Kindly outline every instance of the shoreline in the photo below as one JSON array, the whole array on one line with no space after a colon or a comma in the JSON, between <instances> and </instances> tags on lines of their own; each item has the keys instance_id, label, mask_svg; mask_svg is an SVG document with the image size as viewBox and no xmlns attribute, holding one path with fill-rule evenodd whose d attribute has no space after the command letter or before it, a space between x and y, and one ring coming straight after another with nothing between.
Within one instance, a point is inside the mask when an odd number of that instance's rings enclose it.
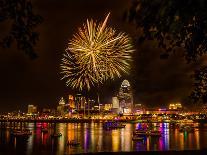
<instances>
[{"instance_id":1,"label":"shoreline","mask_svg":"<svg viewBox=\"0 0 207 155\"><path fill-rule=\"evenodd\" d=\"M179 123L183 120L174 120L168 121L164 120L160 121L154 120L134 120L128 119L130 120L124 119L117 120L109 119L75 119L69 118L71 119L0 119L0 126L5 123L10 122L10 123L15 122L27 122L36 123L40 122L51 123L93 123L101 123L107 121L117 121L125 123ZM205 120L192 120L191 124L192 123L207 123L207 122L206 118ZM186 123L185 122L182 122L182 123ZM189 123L190 122L186 122L187 123Z\"/></svg>"},{"instance_id":2,"label":"shoreline","mask_svg":"<svg viewBox=\"0 0 207 155\"><path fill-rule=\"evenodd\" d=\"M206 149L196 150L178 150L160 151L140 151L122 152L96 152L80 153L76 153L72 155L104 155L108 154L117 155L129 155L133 154L140 155L206 155L207 153L207 147ZM2 151L2 150L1 149L0 154L4 155L9 154L16 155L20 154L22 155L27 154L27 152L18 150L9 150L11 151L5 150ZM40 152L33 151L35 152L30 153L30 155L50 155L57 154L57 152L53 152L49 151L48 152L44 151L38 151ZM63 153L65 154L60 154L63 155L70 155L72 154Z\"/></svg>"},{"instance_id":3,"label":"shoreline","mask_svg":"<svg viewBox=\"0 0 207 155\"><path fill-rule=\"evenodd\" d=\"M85 155L103 155L107 154L118 155L127 155L131 154L142 155L167 155L165 154L170 155L206 155L207 153L207 147L206 149L196 150L175 150L159 151L139 151L123 152L98 152L92 153L94 152L88 153L79 153L78 155L84 154Z\"/></svg>"},{"instance_id":4,"label":"shoreline","mask_svg":"<svg viewBox=\"0 0 207 155\"><path fill-rule=\"evenodd\" d=\"M200 150L177 150L161 151L140 151L124 152L105 152L89 153L84 153L82 154L89 155L103 155L107 154L118 155L126 155L130 154L151 155L176 155L174 154L179 155L206 155L207 153L207 149L204 149Z\"/></svg>"}]
</instances>

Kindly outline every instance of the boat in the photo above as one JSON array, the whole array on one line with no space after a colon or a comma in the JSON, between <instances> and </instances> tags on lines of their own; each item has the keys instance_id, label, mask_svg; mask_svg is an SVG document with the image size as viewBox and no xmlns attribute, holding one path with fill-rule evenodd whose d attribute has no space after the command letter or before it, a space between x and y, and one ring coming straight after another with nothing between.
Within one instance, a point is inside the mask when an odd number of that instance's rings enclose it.
<instances>
[{"instance_id":1,"label":"boat","mask_svg":"<svg viewBox=\"0 0 207 155\"><path fill-rule=\"evenodd\" d=\"M141 136L147 136L148 135L148 131L146 130L137 130L133 132L134 135Z\"/></svg>"},{"instance_id":2,"label":"boat","mask_svg":"<svg viewBox=\"0 0 207 155\"><path fill-rule=\"evenodd\" d=\"M51 134L51 137L61 137L63 135L60 133L55 133Z\"/></svg>"},{"instance_id":3,"label":"boat","mask_svg":"<svg viewBox=\"0 0 207 155\"><path fill-rule=\"evenodd\" d=\"M160 131L156 130L135 130L133 133L134 135L139 136L155 136L159 137L162 136Z\"/></svg>"},{"instance_id":4,"label":"boat","mask_svg":"<svg viewBox=\"0 0 207 155\"><path fill-rule=\"evenodd\" d=\"M158 124L154 125L154 126L159 128L160 126L160 124Z\"/></svg>"},{"instance_id":5,"label":"boat","mask_svg":"<svg viewBox=\"0 0 207 155\"><path fill-rule=\"evenodd\" d=\"M132 138L133 141L144 141L144 137L141 137L137 135L134 135Z\"/></svg>"},{"instance_id":6,"label":"boat","mask_svg":"<svg viewBox=\"0 0 207 155\"><path fill-rule=\"evenodd\" d=\"M48 133L48 129L47 128L43 128L42 127L41 132L46 133Z\"/></svg>"},{"instance_id":7,"label":"boat","mask_svg":"<svg viewBox=\"0 0 207 155\"><path fill-rule=\"evenodd\" d=\"M150 132L149 130L148 136L152 136L161 137L162 136L160 131L156 130L151 130Z\"/></svg>"},{"instance_id":8,"label":"boat","mask_svg":"<svg viewBox=\"0 0 207 155\"><path fill-rule=\"evenodd\" d=\"M183 119L178 121L181 123L193 123L194 121L190 119Z\"/></svg>"},{"instance_id":9,"label":"boat","mask_svg":"<svg viewBox=\"0 0 207 155\"><path fill-rule=\"evenodd\" d=\"M12 130L11 133L11 135L16 136L27 136L32 135L32 132L29 130Z\"/></svg>"},{"instance_id":10,"label":"boat","mask_svg":"<svg viewBox=\"0 0 207 155\"><path fill-rule=\"evenodd\" d=\"M71 140L67 142L67 145L70 146L79 146L80 144L81 143L75 140Z\"/></svg>"},{"instance_id":11,"label":"boat","mask_svg":"<svg viewBox=\"0 0 207 155\"><path fill-rule=\"evenodd\" d=\"M194 132L194 128L190 126L186 125L182 125L184 126L180 126L179 129L180 132Z\"/></svg>"},{"instance_id":12,"label":"boat","mask_svg":"<svg viewBox=\"0 0 207 155\"><path fill-rule=\"evenodd\" d=\"M104 122L103 127L104 129L108 129L108 130L112 129L116 129L125 128L126 125L122 124L121 122L113 121L106 121L108 122Z\"/></svg>"}]
</instances>

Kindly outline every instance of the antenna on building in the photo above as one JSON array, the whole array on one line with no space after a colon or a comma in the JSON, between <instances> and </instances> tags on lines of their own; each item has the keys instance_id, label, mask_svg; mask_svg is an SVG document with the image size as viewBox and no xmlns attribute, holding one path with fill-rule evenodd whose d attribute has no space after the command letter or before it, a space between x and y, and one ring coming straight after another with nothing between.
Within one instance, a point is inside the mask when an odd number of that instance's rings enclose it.
<instances>
[{"instance_id":1,"label":"antenna on building","mask_svg":"<svg viewBox=\"0 0 207 155\"><path fill-rule=\"evenodd\" d=\"M100 100L99 93L97 93L98 98L97 99L98 104L99 108L99 114L100 112Z\"/></svg>"}]
</instances>

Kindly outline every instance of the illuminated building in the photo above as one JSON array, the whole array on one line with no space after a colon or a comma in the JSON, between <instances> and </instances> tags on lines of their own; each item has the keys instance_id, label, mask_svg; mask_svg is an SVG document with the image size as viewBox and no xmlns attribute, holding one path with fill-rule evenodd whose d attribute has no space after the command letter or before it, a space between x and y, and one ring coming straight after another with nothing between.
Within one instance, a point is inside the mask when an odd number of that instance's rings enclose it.
<instances>
[{"instance_id":1,"label":"illuminated building","mask_svg":"<svg viewBox=\"0 0 207 155\"><path fill-rule=\"evenodd\" d=\"M58 104L57 109L58 113L62 116L65 115L66 110L65 109L65 105L66 105L64 100L62 96L59 102L59 106Z\"/></svg>"},{"instance_id":2,"label":"illuminated building","mask_svg":"<svg viewBox=\"0 0 207 155\"><path fill-rule=\"evenodd\" d=\"M169 105L169 110L181 110L182 108L182 107L181 103L172 103L170 104Z\"/></svg>"},{"instance_id":3,"label":"illuminated building","mask_svg":"<svg viewBox=\"0 0 207 155\"><path fill-rule=\"evenodd\" d=\"M133 97L131 87L128 81L129 80L124 80L121 85L118 95L119 103L120 113L127 114L132 113L133 103Z\"/></svg>"},{"instance_id":4,"label":"illuminated building","mask_svg":"<svg viewBox=\"0 0 207 155\"><path fill-rule=\"evenodd\" d=\"M59 105L65 105L65 102L62 96L59 102Z\"/></svg>"},{"instance_id":5,"label":"illuminated building","mask_svg":"<svg viewBox=\"0 0 207 155\"><path fill-rule=\"evenodd\" d=\"M43 108L42 112L45 113L50 113L51 111L51 109L45 108Z\"/></svg>"},{"instance_id":6,"label":"illuminated building","mask_svg":"<svg viewBox=\"0 0 207 155\"><path fill-rule=\"evenodd\" d=\"M28 112L29 114L33 113L33 106L35 105L28 105Z\"/></svg>"},{"instance_id":7,"label":"illuminated building","mask_svg":"<svg viewBox=\"0 0 207 155\"><path fill-rule=\"evenodd\" d=\"M74 109L75 107L75 103L73 95L69 95L68 102L70 108Z\"/></svg>"},{"instance_id":8,"label":"illuminated building","mask_svg":"<svg viewBox=\"0 0 207 155\"><path fill-rule=\"evenodd\" d=\"M202 107L202 108L201 112L207 114L207 104L204 104Z\"/></svg>"},{"instance_id":9,"label":"illuminated building","mask_svg":"<svg viewBox=\"0 0 207 155\"><path fill-rule=\"evenodd\" d=\"M84 109L85 105L86 105L86 101L85 97L80 94L77 94L75 97L75 107L77 110Z\"/></svg>"},{"instance_id":10,"label":"illuminated building","mask_svg":"<svg viewBox=\"0 0 207 155\"><path fill-rule=\"evenodd\" d=\"M112 110L114 113L118 113L119 111L119 101L118 97L112 97Z\"/></svg>"},{"instance_id":11,"label":"illuminated building","mask_svg":"<svg viewBox=\"0 0 207 155\"><path fill-rule=\"evenodd\" d=\"M37 113L37 107L33 105L28 105L28 114L33 114Z\"/></svg>"},{"instance_id":12,"label":"illuminated building","mask_svg":"<svg viewBox=\"0 0 207 155\"><path fill-rule=\"evenodd\" d=\"M117 108L118 110L119 106L119 101L118 97L112 97L112 108Z\"/></svg>"},{"instance_id":13,"label":"illuminated building","mask_svg":"<svg viewBox=\"0 0 207 155\"><path fill-rule=\"evenodd\" d=\"M51 109L45 108L43 108L42 113L43 116L48 115L52 114L51 113Z\"/></svg>"},{"instance_id":14,"label":"illuminated building","mask_svg":"<svg viewBox=\"0 0 207 155\"><path fill-rule=\"evenodd\" d=\"M133 110L135 114L143 114L143 113L145 110L143 106L141 105L143 104L134 104Z\"/></svg>"},{"instance_id":15,"label":"illuminated building","mask_svg":"<svg viewBox=\"0 0 207 155\"><path fill-rule=\"evenodd\" d=\"M95 104L95 100L91 99L89 99L88 102L87 109L94 109Z\"/></svg>"},{"instance_id":16,"label":"illuminated building","mask_svg":"<svg viewBox=\"0 0 207 155\"><path fill-rule=\"evenodd\" d=\"M81 100L82 96L81 94L76 94L75 99L75 107L78 111L79 109L81 104Z\"/></svg>"},{"instance_id":17,"label":"illuminated building","mask_svg":"<svg viewBox=\"0 0 207 155\"><path fill-rule=\"evenodd\" d=\"M104 110L109 111L112 109L112 104L105 104L104 106Z\"/></svg>"},{"instance_id":18,"label":"illuminated building","mask_svg":"<svg viewBox=\"0 0 207 155\"><path fill-rule=\"evenodd\" d=\"M84 109L87 103L86 99L87 98L83 97L81 98L81 102L80 106L81 104L80 108L83 109Z\"/></svg>"}]
</instances>

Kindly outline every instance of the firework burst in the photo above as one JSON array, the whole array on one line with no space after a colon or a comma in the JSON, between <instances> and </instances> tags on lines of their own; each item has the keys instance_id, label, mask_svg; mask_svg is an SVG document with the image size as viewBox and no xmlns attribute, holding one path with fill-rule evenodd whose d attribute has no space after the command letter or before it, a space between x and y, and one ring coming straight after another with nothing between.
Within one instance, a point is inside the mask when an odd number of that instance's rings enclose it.
<instances>
[{"instance_id":1,"label":"firework burst","mask_svg":"<svg viewBox=\"0 0 207 155\"><path fill-rule=\"evenodd\" d=\"M130 39L125 33L118 33L113 29L106 26L109 17L109 13L103 23L98 24L92 20L91 21L87 20L86 24L83 25L83 27L78 29L78 31L69 42L66 51L63 55L61 66L62 71L61 72L63 75L62 79L66 79L67 86L71 86L72 88L76 88L81 90L84 88L90 89L90 87L96 83L101 83L108 79L113 79L116 77L121 77L121 73L128 73L130 68L131 54L133 51Z\"/></svg>"}]
</instances>

